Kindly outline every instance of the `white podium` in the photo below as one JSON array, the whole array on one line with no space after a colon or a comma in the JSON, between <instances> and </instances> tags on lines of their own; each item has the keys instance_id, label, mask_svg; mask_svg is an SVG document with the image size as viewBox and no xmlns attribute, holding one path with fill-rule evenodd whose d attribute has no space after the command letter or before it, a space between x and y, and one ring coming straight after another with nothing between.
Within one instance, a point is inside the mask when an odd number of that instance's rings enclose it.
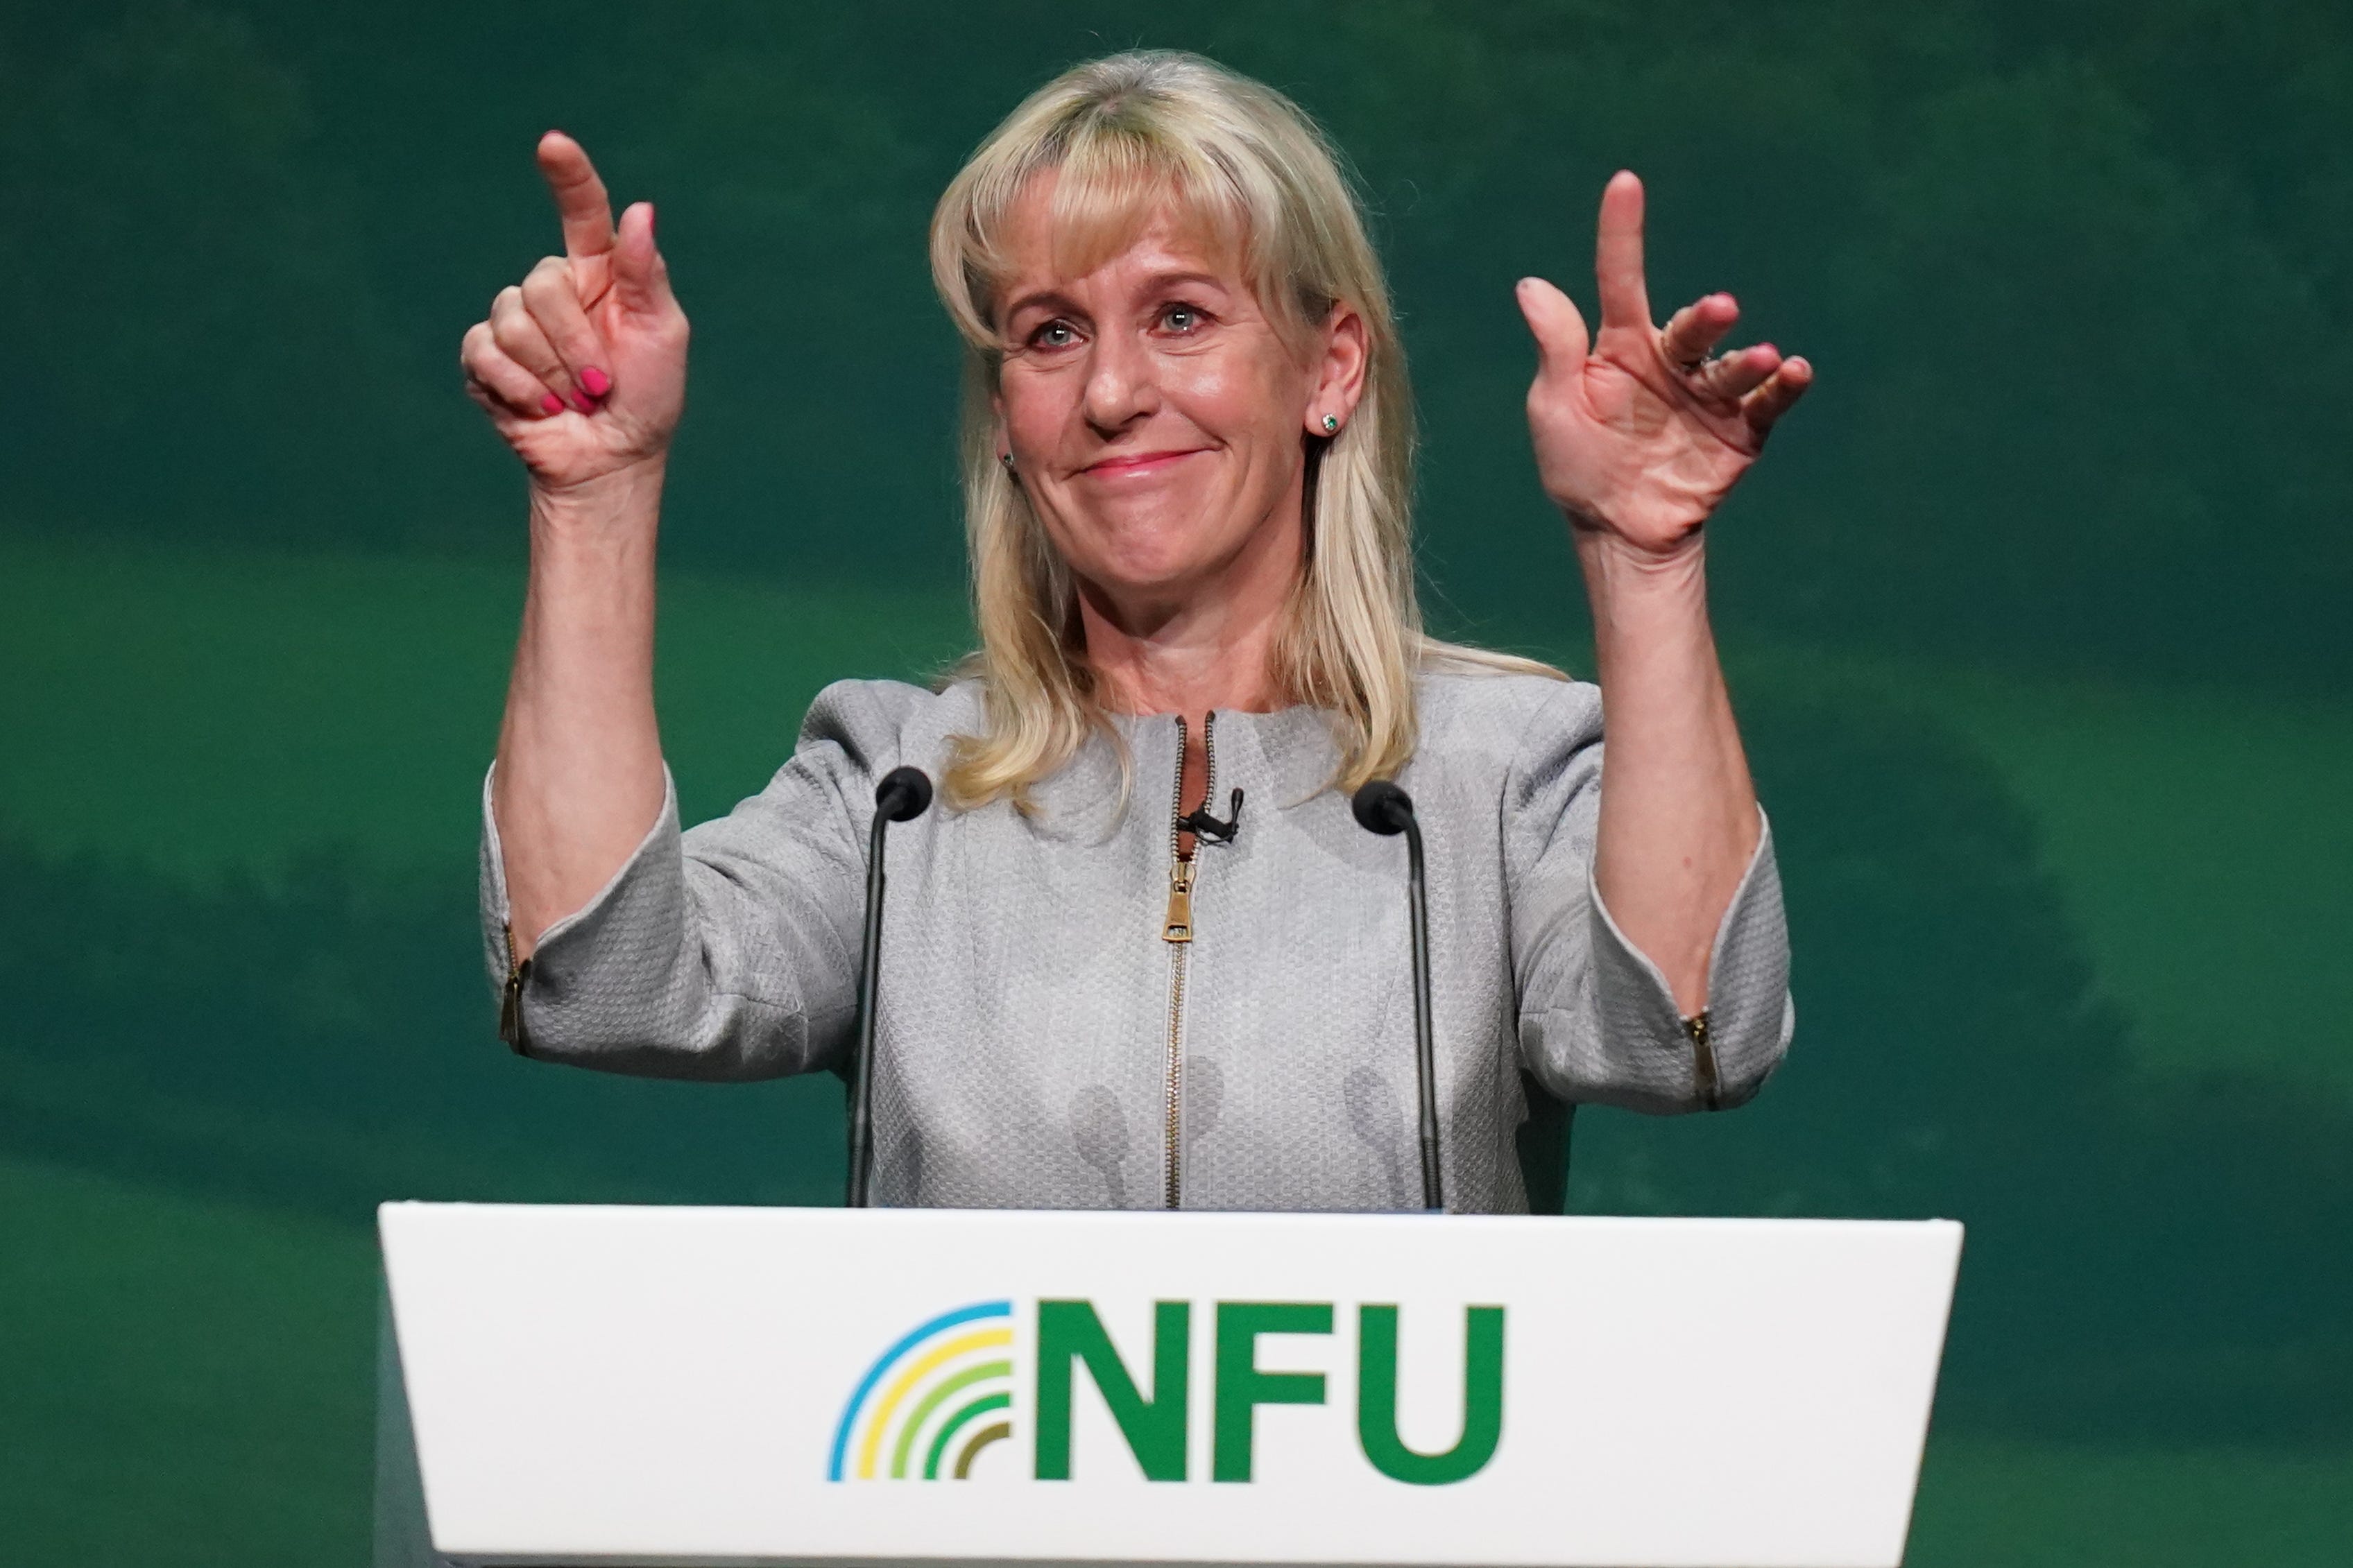
<instances>
[{"instance_id":1,"label":"white podium","mask_svg":"<svg viewBox=\"0 0 2353 1568\"><path fill-rule=\"evenodd\" d=\"M457 1564L744 1564L924 1560L1841 1568L1901 1563L1962 1236L1955 1223L644 1208L392 1204L380 1212L388 1303L379 1460L377 1568Z\"/></svg>"}]
</instances>

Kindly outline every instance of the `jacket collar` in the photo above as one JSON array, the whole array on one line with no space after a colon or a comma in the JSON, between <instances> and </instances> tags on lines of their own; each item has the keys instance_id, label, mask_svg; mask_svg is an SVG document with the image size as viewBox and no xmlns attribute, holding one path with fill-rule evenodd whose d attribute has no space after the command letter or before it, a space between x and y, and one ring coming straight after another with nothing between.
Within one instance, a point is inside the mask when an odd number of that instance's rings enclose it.
<instances>
[{"instance_id":1,"label":"jacket collar","mask_svg":"<svg viewBox=\"0 0 2353 1568\"><path fill-rule=\"evenodd\" d=\"M1118 812L1123 783L1118 746L1106 735L1092 735L1069 764L1039 784L1035 793L1040 810L1035 825L1049 836L1100 841L1129 832L1165 833L1178 758L1176 715L1110 715L1111 728L1128 754L1127 811ZM1209 808L1221 816L1232 788L1245 791L1246 811L1289 810L1305 803L1328 786L1339 761L1327 718L1320 710L1300 705L1263 714L1220 709L1214 716L1215 773Z\"/></svg>"}]
</instances>

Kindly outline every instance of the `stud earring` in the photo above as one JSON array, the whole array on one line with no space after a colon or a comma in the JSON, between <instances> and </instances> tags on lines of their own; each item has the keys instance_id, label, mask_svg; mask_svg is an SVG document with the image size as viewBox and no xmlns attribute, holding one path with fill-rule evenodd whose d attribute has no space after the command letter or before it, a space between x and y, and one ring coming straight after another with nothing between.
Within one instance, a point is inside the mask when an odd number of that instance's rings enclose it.
<instances>
[{"instance_id":1,"label":"stud earring","mask_svg":"<svg viewBox=\"0 0 2353 1568\"><path fill-rule=\"evenodd\" d=\"M1008 474L1014 473L1015 464L1013 455L1008 451L999 453L999 461Z\"/></svg>"},{"instance_id":2,"label":"stud earring","mask_svg":"<svg viewBox=\"0 0 2353 1568\"><path fill-rule=\"evenodd\" d=\"M1340 419L1335 416L1328 413L1322 417L1322 426L1327 437L1336 435L1340 427Z\"/></svg>"}]
</instances>

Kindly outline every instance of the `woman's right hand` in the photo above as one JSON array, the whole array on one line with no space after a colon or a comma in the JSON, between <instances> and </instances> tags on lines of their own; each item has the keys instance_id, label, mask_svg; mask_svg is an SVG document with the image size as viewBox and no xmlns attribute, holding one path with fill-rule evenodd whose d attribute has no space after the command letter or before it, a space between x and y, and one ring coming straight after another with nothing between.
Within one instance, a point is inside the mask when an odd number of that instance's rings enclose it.
<instances>
[{"instance_id":1,"label":"woman's right hand","mask_svg":"<svg viewBox=\"0 0 2353 1568\"><path fill-rule=\"evenodd\" d=\"M560 132L549 132L538 145L537 158L560 215L566 255L543 258L521 283L500 291L487 317L466 332L460 354L468 391L528 468L535 489L553 496L663 458L682 410L689 331L655 241L653 207L635 203L614 224L607 191L581 145Z\"/></svg>"}]
</instances>

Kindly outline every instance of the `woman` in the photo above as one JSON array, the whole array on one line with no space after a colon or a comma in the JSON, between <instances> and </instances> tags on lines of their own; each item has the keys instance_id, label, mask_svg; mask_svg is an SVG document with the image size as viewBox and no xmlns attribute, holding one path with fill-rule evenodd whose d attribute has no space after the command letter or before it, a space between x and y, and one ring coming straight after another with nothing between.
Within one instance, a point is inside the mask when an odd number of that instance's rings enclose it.
<instances>
[{"instance_id":1,"label":"woman","mask_svg":"<svg viewBox=\"0 0 2353 1568\"><path fill-rule=\"evenodd\" d=\"M1354 824L1347 792L1392 774L1414 795L1428 841L1445 1191L1455 1209L1525 1208L1514 1149L1524 1068L1555 1096L1664 1111L1739 1103L1778 1062L1790 1031L1780 892L1705 617L1701 527L1811 375L1766 345L1713 356L1737 309L1713 294L1654 329L1643 290L1641 184L1621 173L1601 203L1599 337L1549 283L1518 286L1541 362L1527 405L1542 482L1567 515L1595 612L1599 687L1423 637L1412 596L1409 391L1383 280L1353 199L1316 128L1281 95L1191 56L1146 52L1077 67L1018 108L948 187L933 222L934 281L969 348L965 487L980 650L944 689L843 682L818 697L793 757L760 795L681 837L651 699L655 534L667 448L682 405L687 332L642 203L615 225L582 149L554 132L539 148L566 238L465 338L469 387L531 471L532 565L520 643L486 808L483 905L508 1040L525 1055L645 1075L750 1079L840 1066L851 1034L867 834L877 778L909 763L941 779L942 807L897 830L876 1064L877 1201L901 1205L1364 1209L1417 1203L1410 974L1401 848Z\"/></svg>"}]
</instances>

